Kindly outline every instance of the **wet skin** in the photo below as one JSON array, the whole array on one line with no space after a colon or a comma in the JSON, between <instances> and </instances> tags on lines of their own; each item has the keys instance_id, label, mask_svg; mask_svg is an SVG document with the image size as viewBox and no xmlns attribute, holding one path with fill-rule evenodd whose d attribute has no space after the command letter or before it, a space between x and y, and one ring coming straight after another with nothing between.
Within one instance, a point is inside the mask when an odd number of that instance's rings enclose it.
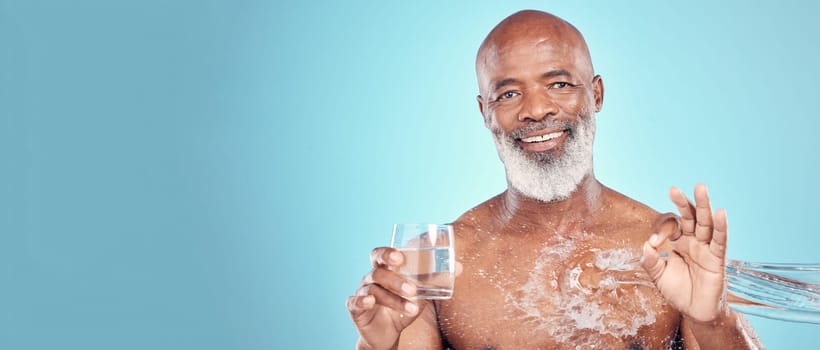
<instances>
[{"instance_id":1,"label":"wet skin","mask_svg":"<svg viewBox=\"0 0 820 350\"><path fill-rule=\"evenodd\" d=\"M464 271L456 281L456 292L451 300L439 302L437 322L444 341L457 350L491 347L497 349L574 349L578 346L603 349L627 349L639 346L648 349L666 349L674 339L679 326L680 314L668 305L655 288L644 285L623 285L613 289L592 290L591 294L567 285L568 272L579 266L584 268L580 287L595 288L602 275L611 273L588 267L594 258L595 250L626 249L638 255L658 213L643 205L602 186L597 210L580 219L535 223L510 212L506 193L497 196L469 211L456 221L458 260L462 262ZM569 311L561 302L574 298L582 299L591 311L601 310L597 320L587 317L585 324L564 315ZM541 287L537 291L521 288L535 280ZM525 310L516 306L522 301L529 301L535 309ZM610 327L610 333L584 325ZM640 322L638 327L631 327L633 321L640 318L652 320ZM547 266L538 271L535 267L538 259ZM639 276L651 284L649 277L644 273ZM559 293L561 298L551 298Z\"/></svg>"}]
</instances>

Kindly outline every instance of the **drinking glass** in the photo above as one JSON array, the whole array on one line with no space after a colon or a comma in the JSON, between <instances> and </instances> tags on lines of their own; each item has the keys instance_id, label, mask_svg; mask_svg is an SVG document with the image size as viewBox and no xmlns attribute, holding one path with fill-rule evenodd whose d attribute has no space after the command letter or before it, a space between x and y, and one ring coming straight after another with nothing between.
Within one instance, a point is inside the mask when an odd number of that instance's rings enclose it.
<instances>
[{"instance_id":1,"label":"drinking glass","mask_svg":"<svg viewBox=\"0 0 820 350\"><path fill-rule=\"evenodd\" d=\"M452 298L455 276L455 270L454 233L452 225L432 224L395 224L393 228L392 240L390 246L402 252L405 258L403 264L394 270L417 283L417 294L416 299L448 299Z\"/></svg>"}]
</instances>

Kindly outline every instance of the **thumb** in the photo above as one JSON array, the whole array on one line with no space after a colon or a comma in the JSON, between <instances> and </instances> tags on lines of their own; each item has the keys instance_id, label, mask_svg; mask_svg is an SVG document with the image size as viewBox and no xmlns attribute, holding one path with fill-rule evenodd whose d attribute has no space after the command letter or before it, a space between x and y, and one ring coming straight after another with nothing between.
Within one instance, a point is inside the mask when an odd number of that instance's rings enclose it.
<instances>
[{"instance_id":1,"label":"thumb","mask_svg":"<svg viewBox=\"0 0 820 350\"><path fill-rule=\"evenodd\" d=\"M660 254L657 249L657 246L660 245L661 237L657 234L653 234L648 241L644 242L642 249L642 254L641 265L649 275L653 282L657 282L662 275L667 265L667 260L660 259Z\"/></svg>"},{"instance_id":2,"label":"thumb","mask_svg":"<svg viewBox=\"0 0 820 350\"><path fill-rule=\"evenodd\" d=\"M679 218L672 213L664 213L657 217L653 226L653 233L643 245L642 252L641 264L655 283L662 275L667 265L667 260L662 260L658 248L667 240L677 240L681 235Z\"/></svg>"}]
</instances>

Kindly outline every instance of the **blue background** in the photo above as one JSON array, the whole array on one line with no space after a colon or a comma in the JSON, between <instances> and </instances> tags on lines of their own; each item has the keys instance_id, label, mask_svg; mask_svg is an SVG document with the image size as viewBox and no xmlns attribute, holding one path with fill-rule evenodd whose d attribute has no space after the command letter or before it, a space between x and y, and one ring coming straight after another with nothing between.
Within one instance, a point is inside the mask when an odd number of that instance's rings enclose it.
<instances>
[{"instance_id":1,"label":"blue background","mask_svg":"<svg viewBox=\"0 0 820 350\"><path fill-rule=\"evenodd\" d=\"M474 53L486 33L504 17L521 8L546 9L574 23L587 37L596 71L604 77L606 95L596 142L596 174L605 184L665 212L674 209L665 196L671 184L690 190L698 181L709 184L715 206L727 208L730 220L730 258L758 261L817 262L818 237L814 226L818 149L816 108L820 67L818 6L789 1L725 2L696 1L664 4L641 0L628 7L611 2L530 1L447 4L432 2L168 1L21 1L0 0L0 349L349 349L357 338L343 304L368 269L370 248L388 244L391 225L397 222L447 222L505 188L504 172L475 103ZM750 318L764 342L772 349L812 348L817 326Z\"/></svg>"}]
</instances>

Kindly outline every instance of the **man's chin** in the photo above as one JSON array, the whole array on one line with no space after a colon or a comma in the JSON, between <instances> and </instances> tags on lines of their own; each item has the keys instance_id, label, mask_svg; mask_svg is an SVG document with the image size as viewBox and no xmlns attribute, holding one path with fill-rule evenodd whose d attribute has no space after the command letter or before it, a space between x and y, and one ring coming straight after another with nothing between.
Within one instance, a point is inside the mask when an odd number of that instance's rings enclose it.
<instances>
[{"instance_id":1,"label":"man's chin","mask_svg":"<svg viewBox=\"0 0 820 350\"><path fill-rule=\"evenodd\" d=\"M559 162L560 156L555 154L551 152L541 152L537 153L533 153L525 154L524 157L533 163L545 168L555 166L555 164Z\"/></svg>"}]
</instances>

